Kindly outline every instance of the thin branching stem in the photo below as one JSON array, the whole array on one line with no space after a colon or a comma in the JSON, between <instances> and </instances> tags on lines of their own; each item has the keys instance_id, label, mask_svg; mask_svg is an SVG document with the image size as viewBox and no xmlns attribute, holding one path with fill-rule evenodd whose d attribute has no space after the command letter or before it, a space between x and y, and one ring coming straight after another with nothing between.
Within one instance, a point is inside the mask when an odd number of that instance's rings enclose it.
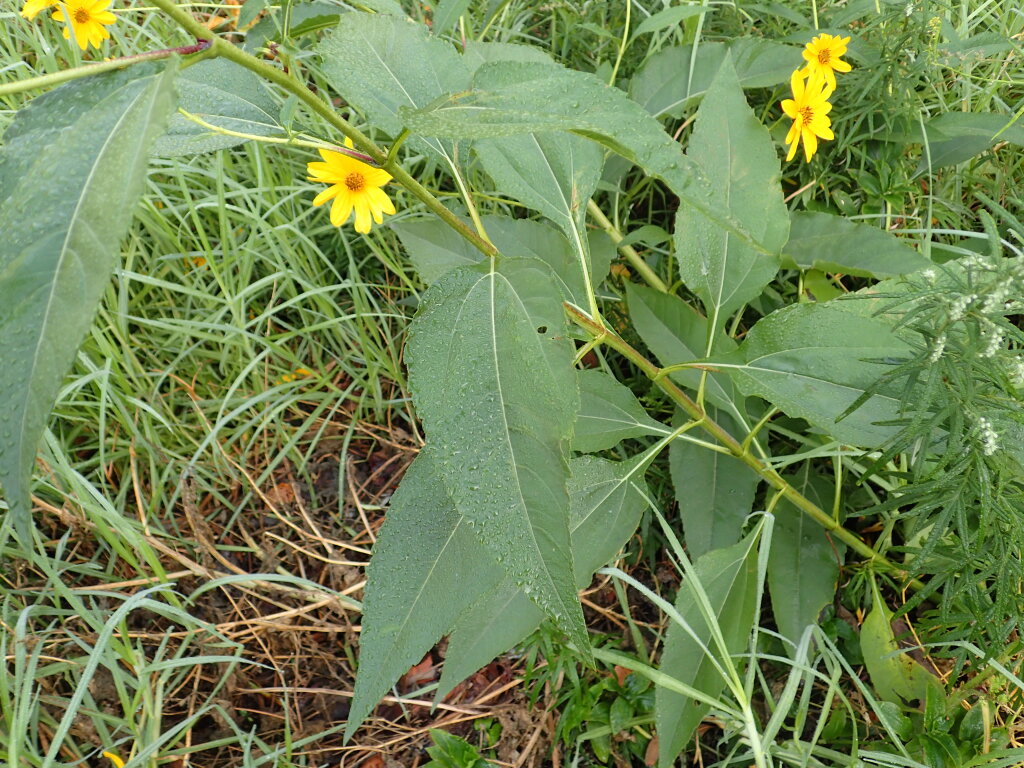
<instances>
[{"instance_id":1,"label":"thin branching stem","mask_svg":"<svg viewBox=\"0 0 1024 768\"><path fill-rule=\"evenodd\" d=\"M605 345L617 351L640 369L649 379L655 383L704 430L713 437L733 455L747 465L796 507L879 569L890 572L906 580L909 587L916 591L923 588L923 583L910 577L904 569L876 551L855 534L845 529L830 515L794 488L770 465L750 452L748 447L739 441L706 414L703 409L669 378L662 375L662 370L624 340L593 320L573 305L565 303L565 310L571 320Z\"/></svg>"}]
</instances>

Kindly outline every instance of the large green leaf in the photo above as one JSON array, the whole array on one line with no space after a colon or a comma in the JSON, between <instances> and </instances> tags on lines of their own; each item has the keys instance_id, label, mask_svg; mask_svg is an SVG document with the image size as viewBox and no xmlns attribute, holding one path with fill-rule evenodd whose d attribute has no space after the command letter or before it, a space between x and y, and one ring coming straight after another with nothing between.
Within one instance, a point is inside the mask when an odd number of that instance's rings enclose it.
<instances>
[{"instance_id":1,"label":"large green leaf","mask_svg":"<svg viewBox=\"0 0 1024 768\"><path fill-rule=\"evenodd\" d=\"M397 137L404 126L398 109L426 107L441 96L466 90L470 84L470 73L465 62L450 44L430 36L426 27L396 16L351 12L342 15L336 28L324 38L317 48L323 59L323 69L332 87L349 102L364 112L374 126ZM410 141L419 148L437 157L453 157L450 142L414 137Z\"/></svg>"},{"instance_id":2,"label":"large green leaf","mask_svg":"<svg viewBox=\"0 0 1024 768\"><path fill-rule=\"evenodd\" d=\"M29 482L37 446L61 382L90 323L118 257L120 244L141 191L151 145L164 128L174 104L175 66L138 65L127 70L71 83L41 96L20 112L6 132L0 156L0 333L5 343L0 375L0 477L20 535L27 536L29 528Z\"/></svg>"},{"instance_id":3,"label":"large green leaf","mask_svg":"<svg viewBox=\"0 0 1024 768\"><path fill-rule=\"evenodd\" d=\"M928 170L929 162L932 169L964 162L990 148L998 141L1003 141L1024 147L1024 125L1014 121L1014 115L1002 113L979 113L951 112L936 116L925 124L925 135L917 140L927 139L928 153L923 153L916 173L922 173Z\"/></svg>"},{"instance_id":4,"label":"large green leaf","mask_svg":"<svg viewBox=\"0 0 1024 768\"><path fill-rule=\"evenodd\" d=\"M890 324L881 319L856 315L827 303L793 305L774 312L754 325L737 354L722 360L721 368L729 373L743 393L762 397L789 414L803 418L843 443L864 447L877 447L893 436L900 427L887 423L903 417L901 401L893 392L893 387L878 386L881 377L912 354L909 346L895 334ZM869 391L871 395L849 414L843 414Z\"/></svg>"},{"instance_id":5,"label":"large green leaf","mask_svg":"<svg viewBox=\"0 0 1024 768\"><path fill-rule=\"evenodd\" d=\"M459 17L466 13L472 0L440 0L436 7L432 21L432 30L435 34L440 35L449 31L458 21Z\"/></svg>"},{"instance_id":6,"label":"large green leaf","mask_svg":"<svg viewBox=\"0 0 1024 768\"><path fill-rule=\"evenodd\" d=\"M438 453L428 445L411 464L391 502L370 561L364 599L358 675L345 738L352 734L388 689L440 639L479 596L487 593L503 580L503 571L471 530L470 522L458 512L441 479Z\"/></svg>"},{"instance_id":7,"label":"large green leaf","mask_svg":"<svg viewBox=\"0 0 1024 768\"><path fill-rule=\"evenodd\" d=\"M910 273L929 267L932 262L903 241L876 227L827 213L806 211L792 213L789 240L783 249L783 266L842 273L858 276L884 278Z\"/></svg>"},{"instance_id":8,"label":"large green leaf","mask_svg":"<svg viewBox=\"0 0 1024 768\"><path fill-rule=\"evenodd\" d=\"M568 523L569 514L567 446L578 409L578 394L572 346L566 335L560 295L549 270L541 261L503 258L495 269L488 264L452 270L430 288L411 327L407 355L413 398L430 442L437 448L439 469L454 502L505 570L586 654L589 649L581 608L575 593Z\"/></svg>"},{"instance_id":9,"label":"large green leaf","mask_svg":"<svg viewBox=\"0 0 1024 768\"><path fill-rule=\"evenodd\" d=\"M683 155L679 146L652 116L618 89L609 86L592 74L567 69L552 63L496 61L482 64L473 76L473 88L419 109L401 108L399 112L411 130L427 135L460 139L483 139L559 131L568 131L594 140L638 165L648 173L663 180L685 205L696 207L710 219L758 249L768 251L731 214L709 203L710 185L697 166Z\"/></svg>"},{"instance_id":10,"label":"large green leaf","mask_svg":"<svg viewBox=\"0 0 1024 768\"><path fill-rule=\"evenodd\" d=\"M511 258L534 258L543 261L551 267L564 298L586 307L586 290L578 259L567 238L547 223L494 214L480 217L484 227L494 244L504 256ZM449 226L435 218L398 221L392 224L418 273L425 282L432 283L456 267L480 263L485 257ZM606 236L602 233L590 232L588 237L592 280L597 286L608 274L614 248Z\"/></svg>"},{"instance_id":11,"label":"large green leaf","mask_svg":"<svg viewBox=\"0 0 1024 768\"><path fill-rule=\"evenodd\" d=\"M695 575L705 593L731 658L743 651L749 642L757 611L757 574L758 544L761 530L760 526L742 541L728 548L709 551L694 563ZM675 621L671 623L667 632L660 667L661 672L715 699L726 687L726 681L715 667L704 649L710 651L722 666L739 666L739 659L723 659L713 639L712 628L700 611L697 598L688 579L680 588L675 607L680 616L689 623L696 639ZM699 703L683 695L659 686L656 690L655 713L660 748L658 762L661 768L671 766L709 709L708 705Z\"/></svg>"},{"instance_id":12,"label":"large green leaf","mask_svg":"<svg viewBox=\"0 0 1024 768\"><path fill-rule=\"evenodd\" d=\"M700 42L695 53L692 45L662 49L649 58L630 84L630 95L653 115L678 117L707 91L727 55L732 57L740 84L744 88L773 86L788 81L791 74L801 61L799 48L761 39L741 38L730 43Z\"/></svg>"},{"instance_id":13,"label":"large green leaf","mask_svg":"<svg viewBox=\"0 0 1024 768\"><path fill-rule=\"evenodd\" d=\"M250 71L229 60L219 58L199 62L182 71L178 81L180 107L213 126L235 132L261 136L279 135L284 132L276 117L279 109L260 78ZM153 155L168 157L191 155L214 151L244 143L247 139L217 133L175 112L171 118L165 134L159 137L153 147Z\"/></svg>"},{"instance_id":14,"label":"large green leaf","mask_svg":"<svg viewBox=\"0 0 1024 768\"><path fill-rule=\"evenodd\" d=\"M572 446L574 450L586 453L604 450L615 446L623 439L648 435L668 435L670 430L650 417L629 389L604 372L596 370L586 370L579 373L580 394L581 398L580 408L575 425Z\"/></svg>"},{"instance_id":15,"label":"large green leaf","mask_svg":"<svg viewBox=\"0 0 1024 768\"><path fill-rule=\"evenodd\" d=\"M665 367L703 359L708 330L707 319L683 300L675 296L627 282L626 291L631 320L635 329L648 347ZM738 396L729 377L725 375L710 373L707 377L705 394L709 402L727 411L742 420L742 410L737 400ZM669 374L675 382L694 391L699 388L702 372L697 369L682 369ZM724 353L737 349L735 342L721 332L715 335L714 349Z\"/></svg>"},{"instance_id":16,"label":"large green leaf","mask_svg":"<svg viewBox=\"0 0 1024 768\"><path fill-rule=\"evenodd\" d=\"M779 253L788 236L789 218L781 190L779 157L766 129L757 119L745 100L730 58L726 57L698 111L686 154L702 168L711 183L710 199L715 209L726 212L771 253L762 253L720 227L702 212L692 207L681 207L676 217L675 240L681 279L703 301L709 321L709 330L716 330L724 325L730 314L761 293L777 272L780 264ZM709 342L704 349L705 354L711 354Z\"/></svg>"},{"instance_id":17,"label":"large green leaf","mask_svg":"<svg viewBox=\"0 0 1024 768\"><path fill-rule=\"evenodd\" d=\"M669 456L671 476L677 500L688 552L693 559L709 551L733 545L741 538L744 521L752 511L755 491L759 481L758 476L738 459L678 438L671 443ZM742 431L730 416L710 406L707 415L734 435L743 435ZM676 423L682 423L683 415L677 412Z\"/></svg>"},{"instance_id":18,"label":"large green leaf","mask_svg":"<svg viewBox=\"0 0 1024 768\"><path fill-rule=\"evenodd\" d=\"M566 133L529 133L495 140L481 139L474 143L475 152L500 191L514 198L552 220L568 238L577 257L576 270L583 280L585 264L589 264L589 251L585 223L587 202L597 187L603 163L603 152L594 142Z\"/></svg>"},{"instance_id":19,"label":"large green leaf","mask_svg":"<svg viewBox=\"0 0 1024 768\"><path fill-rule=\"evenodd\" d=\"M636 529L646 503L647 489L642 477L652 457L638 457L626 463L615 463L596 457L587 456L573 459L570 483L572 545L576 562L576 586L581 590L590 583L593 573L616 555ZM446 660L437 696L440 700L463 679L524 639L538 627L544 615L512 580L507 579L485 594L464 614L451 633Z\"/></svg>"},{"instance_id":20,"label":"large green leaf","mask_svg":"<svg viewBox=\"0 0 1024 768\"><path fill-rule=\"evenodd\" d=\"M767 578L775 620L780 633L797 645L807 625L816 624L820 612L834 597L838 581L840 562L845 552L845 545L838 539L830 539L823 528L789 501L783 499L777 504L767 574ZM812 472L810 462L806 462L799 472L785 477L799 492L823 509L831 510L833 499L832 488L828 482Z\"/></svg>"}]
</instances>

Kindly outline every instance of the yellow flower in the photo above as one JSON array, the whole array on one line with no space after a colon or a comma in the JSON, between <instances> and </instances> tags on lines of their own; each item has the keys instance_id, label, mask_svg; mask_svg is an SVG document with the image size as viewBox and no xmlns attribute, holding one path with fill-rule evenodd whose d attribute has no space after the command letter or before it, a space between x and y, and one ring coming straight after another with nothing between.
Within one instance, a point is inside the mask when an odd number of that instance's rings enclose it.
<instances>
[{"instance_id":1,"label":"yellow flower","mask_svg":"<svg viewBox=\"0 0 1024 768\"><path fill-rule=\"evenodd\" d=\"M331 185L319 193L313 201L313 206L319 206L332 199L330 218L332 225L341 227L355 209L355 231L365 234L371 230L371 217L378 224L382 223L384 214L395 214L395 208L388 196L381 188L393 177L385 171L339 152L321 149L322 162L307 163L308 180ZM345 146L352 147L351 141L346 139Z\"/></svg>"},{"instance_id":2,"label":"yellow flower","mask_svg":"<svg viewBox=\"0 0 1024 768\"><path fill-rule=\"evenodd\" d=\"M52 18L65 23L63 34L65 39L70 39L72 27L78 47L85 50L90 43L98 49L104 39L108 39L110 35L105 27L114 23L117 18L108 10L112 0L64 0L61 6L53 13Z\"/></svg>"},{"instance_id":3,"label":"yellow flower","mask_svg":"<svg viewBox=\"0 0 1024 768\"><path fill-rule=\"evenodd\" d=\"M834 90L837 85L834 71L847 72L851 71L851 65L840 59L846 52L850 37L843 38L827 34L820 34L805 46L802 56L808 62L801 73L808 78L820 77Z\"/></svg>"},{"instance_id":4,"label":"yellow flower","mask_svg":"<svg viewBox=\"0 0 1024 768\"><path fill-rule=\"evenodd\" d=\"M104 751L102 754L103 756L108 758L114 764L115 768L124 768L125 763L123 759L122 759L114 753L109 751Z\"/></svg>"},{"instance_id":5,"label":"yellow flower","mask_svg":"<svg viewBox=\"0 0 1024 768\"><path fill-rule=\"evenodd\" d=\"M28 20L32 20L40 12L56 4L57 0L26 0L19 14Z\"/></svg>"},{"instance_id":6,"label":"yellow flower","mask_svg":"<svg viewBox=\"0 0 1024 768\"><path fill-rule=\"evenodd\" d=\"M806 160L810 161L818 147L818 137L830 140L834 138L827 115L833 106L827 101L834 89L819 78L811 77L805 84L802 74L802 70L793 72L791 83L794 98L783 100L781 104L784 113L794 121L785 141L790 145L787 161L792 160L802 138Z\"/></svg>"}]
</instances>

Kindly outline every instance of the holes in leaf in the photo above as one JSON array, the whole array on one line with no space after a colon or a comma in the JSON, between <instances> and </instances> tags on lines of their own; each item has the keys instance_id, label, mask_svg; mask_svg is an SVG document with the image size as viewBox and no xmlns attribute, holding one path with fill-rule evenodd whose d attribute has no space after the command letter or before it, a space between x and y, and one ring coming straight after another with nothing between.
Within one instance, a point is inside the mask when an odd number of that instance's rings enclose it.
<instances>
[{"instance_id":1,"label":"holes in leaf","mask_svg":"<svg viewBox=\"0 0 1024 768\"><path fill-rule=\"evenodd\" d=\"M537 333L540 334L544 334L548 331L547 326L541 326L537 328Z\"/></svg>"}]
</instances>

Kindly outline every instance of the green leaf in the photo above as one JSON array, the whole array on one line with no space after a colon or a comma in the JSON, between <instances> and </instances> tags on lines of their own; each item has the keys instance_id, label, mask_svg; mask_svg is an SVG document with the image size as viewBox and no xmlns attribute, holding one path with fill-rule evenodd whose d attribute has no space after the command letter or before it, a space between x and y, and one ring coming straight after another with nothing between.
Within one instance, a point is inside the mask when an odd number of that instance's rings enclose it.
<instances>
[{"instance_id":1,"label":"green leaf","mask_svg":"<svg viewBox=\"0 0 1024 768\"><path fill-rule=\"evenodd\" d=\"M427 292L411 328L406 355L414 401L430 442L437 448L441 475L458 509L471 521L477 533L507 572L574 642L584 655L590 651L581 608L573 587L573 559L569 539L569 513L567 447L578 408L578 392L573 362L573 346L566 335L561 300L548 267L534 260L501 259L495 271L486 266L463 267L448 273Z\"/></svg>"},{"instance_id":2,"label":"green leaf","mask_svg":"<svg viewBox=\"0 0 1024 768\"><path fill-rule=\"evenodd\" d=\"M693 559L713 550L731 546L740 540L744 523L753 508L755 490L759 482L758 476L748 467L733 456L725 455L682 439L676 439L670 444L669 465L688 552ZM707 409L710 417L734 435L743 435L742 431L731 417L712 406ZM680 424L684 421L683 413L677 412L675 423Z\"/></svg>"},{"instance_id":3,"label":"green leaf","mask_svg":"<svg viewBox=\"0 0 1024 768\"><path fill-rule=\"evenodd\" d=\"M441 35L447 33L458 21L459 17L466 13L472 0L440 0L436 7L432 21L432 30L435 35Z\"/></svg>"},{"instance_id":4,"label":"green leaf","mask_svg":"<svg viewBox=\"0 0 1024 768\"><path fill-rule=\"evenodd\" d=\"M364 601L358 674L345 738L350 737L389 688L446 633L469 605L500 582L505 575L471 529L469 521L458 512L441 479L441 468L437 451L428 446L413 460L391 502L370 561Z\"/></svg>"},{"instance_id":5,"label":"green leaf","mask_svg":"<svg viewBox=\"0 0 1024 768\"><path fill-rule=\"evenodd\" d=\"M839 576L840 563L845 553L845 545L838 539L830 540L822 527L789 501L783 499L777 504L767 575L774 617L780 634L797 644L807 626L816 624L821 611L834 598ZM800 493L826 511L832 508L833 490L827 481L811 472L811 463L806 461L800 472L785 477Z\"/></svg>"},{"instance_id":6,"label":"green leaf","mask_svg":"<svg viewBox=\"0 0 1024 768\"><path fill-rule=\"evenodd\" d=\"M615 463L597 457L585 456L572 459L572 475L569 485L571 504L571 539L576 562L576 587L582 589L589 585L594 572L612 559L635 531L646 504L647 489L642 477L650 461L650 457L640 457L624 463ZM462 617L451 633L446 660L436 699L441 700L463 679L524 639L540 625L544 615L511 579L506 578L502 583L481 597Z\"/></svg>"},{"instance_id":7,"label":"green leaf","mask_svg":"<svg viewBox=\"0 0 1024 768\"><path fill-rule=\"evenodd\" d=\"M741 653L749 642L755 619L757 606L757 546L761 530L760 526L742 541L728 548L709 551L694 563L695 576L704 590L730 656ZM661 660L661 672L716 699L725 688L726 682L710 661L702 646L714 653L723 667L739 665L738 659L718 659L717 649L712 639L712 630L702 614L690 582L686 580L680 588L675 605L677 611L689 624L700 643L675 622L669 625ZM666 768L672 765L709 709L708 705L699 703L683 695L658 686L656 690L655 711L659 745L659 767Z\"/></svg>"},{"instance_id":8,"label":"green leaf","mask_svg":"<svg viewBox=\"0 0 1024 768\"><path fill-rule=\"evenodd\" d=\"M683 300L675 296L627 282L626 291L631 320L637 333L664 367L701 360L708 333L707 319ZM708 401L744 421L735 390L729 377L722 374L708 373L705 393ZM673 381L694 391L699 388L702 372L697 369L683 369L669 374ZM735 341L720 333L716 335L715 349L725 353L736 349Z\"/></svg>"},{"instance_id":9,"label":"green leaf","mask_svg":"<svg viewBox=\"0 0 1024 768\"><path fill-rule=\"evenodd\" d=\"M551 63L502 61L482 64L473 77L473 88L420 109L401 108L400 112L410 130L427 135L459 139L488 139L531 133L568 131L591 139L640 166L648 173L663 180L685 205L696 207L718 225L728 228L745 241L765 251L737 221L708 202L709 184L698 167L683 155L679 146L653 117L619 90L609 86L592 74L567 69Z\"/></svg>"},{"instance_id":10,"label":"green leaf","mask_svg":"<svg viewBox=\"0 0 1024 768\"><path fill-rule=\"evenodd\" d=\"M283 130L277 119L279 108L264 86L262 80L252 72L229 60L218 58L202 61L185 69L179 75L178 82L180 107L211 125L231 131L261 136L273 136L282 134ZM210 152L245 143L247 139L219 134L188 119L178 112L171 116L166 133L156 140L151 154L162 157L185 156Z\"/></svg>"},{"instance_id":11,"label":"green leaf","mask_svg":"<svg viewBox=\"0 0 1024 768\"><path fill-rule=\"evenodd\" d=\"M482 139L475 142L474 149L484 168L501 191L552 220L569 239L577 256L577 270L582 274L581 264L589 260L585 222L587 202L596 189L603 165L603 152L593 142L565 133L531 133L495 140Z\"/></svg>"},{"instance_id":12,"label":"green leaf","mask_svg":"<svg viewBox=\"0 0 1024 768\"><path fill-rule=\"evenodd\" d=\"M596 370L579 371L579 380L581 401L572 441L572 448L577 451L587 453L604 450L615 446L623 439L648 435L668 435L672 431L650 417L629 389L604 372Z\"/></svg>"},{"instance_id":13,"label":"green leaf","mask_svg":"<svg viewBox=\"0 0 1024 768\"><path fill-rule=\"evenodd\" d=\"M779 157L766 128L760 124L744 97L730 59L726 58L699 109L687 153L704 171L711 184L710 201L717 210L725 211L773 255L761 253L718 226L695 208L681 207L676 217L675 240L681 279L704 302L711 331L720 328L732 313L757 296L776 274L780 264L779 253L788 236L789 218L781 190ZM703 351L710 354L709 344Z\"/></svg>"},{"instance_id":14,"label":"green leaf","mask_svg":"<svg viewBox=\"0 0 1024 768\"><path fill-rule=\"evenodd\" d=\"M950 112L935 117L928 121L925 130L932 169L961 163L989 149L998 141L1004 141L1024 147L1024 125L1015 121L1011 114ZM929 165L929 155L923 152L916 173L927 172Z\"/></svg>"},{"instance_id":15,"label":"green leaf","mask_svg":"<svg viewBox=\"0 0 1024 768\"><path fill-rule=\"evenodd\" d=\"M918 664L905 652L899 652L900 647L891 626L893 614L884 603L876 583L872 577L871 582L872 606L861 627L860 639L863 658L874 689L880 698L902 706L916 700L924 704L930 687L941 687L937 679L922 666Z\"/></svg>"},{"instance_id":16,"label":"green leaf","mask_svg":"<svg viewBox=\"0 0 1024 768\"><path fill-rule=\"evenodd\" d=\"M492 241L503 255L510 258L536 258L551 266L563 297L581 306L586 306L586 291L578 259L566 237L545 222L517 219L495 214L482 216L481 220ZM447 225L435 218L398 221L392 224L421 278L430 285L452 269L481 262L485 257ZM598 247L592 240L589 247L592 277L595 285L603 281L609 271L612 249Z\"/></svg>"},{"instance_id":17,"label":"green leaf","mask_svg":"<svg viewBox=\"0 0 1024 768\"><path fill-rule=\"evenodd\" d=\"M288 37L295 38L337 25L343 10L340 6L318 0L291 4L289 19L290 26L286 35L282 27L285 15L282 10L273 9L249 30L242 47L247 52L254 53L269 40L281 40Z\"/></svg>"},{"instance_id":18,"label":"green leaf","mask_svg":"<svg viewBox=\"0 0 1024 768\"><path fill-rule=\"evenodd\" d=\"M743 88L768 87L787 82L793 70L801 61L800 48L770 41L751 38L741 38L730 43L700 42L695 53L691 45L663 49L651 56L630 83L630 96L656 117L667 116L678 118L698 99L703 97L728 54L731 54L740 84Z\"/></svg>"},{"instance_id":19,"label":"green leaf","mask_svg":"<svg viewBox=\"0 0 1024 768\"><path fill-rule=\"evenodd\" d=\"M714 10L713 8L691 5L680 5L666 8L644 19L636 28L631 37L631 42L643 34L656 32L679 25L685 20Z\"/></svg>"},{"instance_id":20,"label":"green leaf","mask_svg":"<svg viewBox=\"0 0 1024 768\"><path fill-rule=\"evenodd\" d=\"M849 274L854 276L883 278L911 273L931 266L931 261L901 240L883 230L867 224L854 222L843 217L821 212L794 212L791 216L791 225L788 242L783 249L783 268L818 269L824 272Z\"/></svg>"},{"instance_id":21,"label":"green leaf","mask_svg":"<svg viewBox=\"0 0 1024 768\"><path fill-rule=\"evenodd\" d=\"M323 70L332 87L347 101L364 112L372 124L393 136L398 136L404 127L398 109L426 107L442 96L466 90L470 83L470 74L465 62L450 44L430 36L425 27L396 16L350 12L341 16L338 26L316 47L323 59ZM409 143L436 157L452 157L451 143L413 136Z\"/></svg>"},{"instance_id":22,"label":"green leaf","mask_svg":"<svg viewBox=\"0 0 1024 768\"><path fill-rule=\"evenodd\" d=\"M495 61L511 61L532 62L544 64L551 64L553 60L550 55L538 48L532 46L498 42L483 42L472 40L467 40L463 54L463 58L470 72L475 73L477 69L485 63Z\"/></svg>"},{"instance_id":23,"label":"green leaf","mask_svg":"<svg viewBox=\"0 0 1024 768\"><path fill-rule=\"evenodd\" d=\"M885 424L903 417L901 400L885 386L874 392L881 376L912 355L909 346L896 335L888 322L872 317L862 317L830 304L812 303L785 307L763 318L752 328L737 355L722 360L721 368L730 374L741 391L764 398L790 415L804 418L841 442L861 447L879 447L898 431L899 425ZM873 393L849 415L842 414L869 391Z\"/></svg>"},{"instance_id":24,"label":"green leaf","mask_svg":"<svg viewBox=\"0 0 1024 768\"><path fill-rule=\"evenodd\" d=\"M38 443L62 380L88 327L119 256L119 246L143 187L150 146L163 131L174 104L175 66L140 64L130 69L68 84L37 98L19 112L5 134L0 156L0 330L5 343L0 371L0 477L18 533L27 541L30 527L29 486Z\"/></svg>"}]
</instances>

